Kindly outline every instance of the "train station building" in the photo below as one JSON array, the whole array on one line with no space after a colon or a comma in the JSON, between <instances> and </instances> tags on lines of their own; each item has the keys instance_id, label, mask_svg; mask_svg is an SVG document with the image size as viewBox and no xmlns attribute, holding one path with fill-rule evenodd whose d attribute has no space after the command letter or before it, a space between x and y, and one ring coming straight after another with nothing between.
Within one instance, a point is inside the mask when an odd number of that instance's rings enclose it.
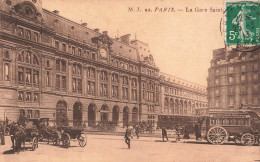
<instances>
[{"instance_id":1,"label":"train station building","mask_svg":"<svg viewBox=\"0 0 260 162\"><path fill-rule=\"evenodd\" d=\"M235 48L227 47L225 48L217 49L213 51L213 58L211 61L211 66L208 70L208 89L207 87L208 95L208 99L209 111L219 109L232 109L247 108L251 108L260 114L260 56L260 52L259 48L253 47L249 47L242 50L237 47Z\"/></svg>"},{"instance_id":2,"label":"train station building","mask_svg":"<svg viewBox=\"0 0 260 162\"><path fill-rule=\"evenodd\" d=\"M207 100L206 87L166 74L162 73L156 65L148 44L136 39L131 40L129 35L125 35L118 38L112 39L107 32L88 28L87 23L79 24L61 16L57 10L51 11L42 8L42 0L7 0L1 2L0 21L0 120L7 119L15 122L20 114L32 118L48 118L58 125L63 123L68 118L68 125L78 126L84 124L90 126L100 121L111 121L120 124L134 123L143 121L152 123L156 123L158 115L162 114L169 115L194 115L207 108Z\"/></svg>"}]
</instances>

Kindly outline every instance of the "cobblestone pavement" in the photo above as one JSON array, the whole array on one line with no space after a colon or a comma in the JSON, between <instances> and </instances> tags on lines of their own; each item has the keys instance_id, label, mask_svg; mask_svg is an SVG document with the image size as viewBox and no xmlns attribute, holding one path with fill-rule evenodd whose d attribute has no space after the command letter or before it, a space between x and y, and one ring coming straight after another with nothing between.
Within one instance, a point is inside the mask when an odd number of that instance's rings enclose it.
<instances>
[{"instance_id":1,"label":"cobblestone pavement","mask_svg":"<svg viewBox=\"0 0 260 162\"><path fill-rule=\"evenodd\" d=\"M222 145L214 145L208 144L204 141L198 142L192 139L175 143L177 142L172 138L167 142L162 142L162 138L148 137L142 137L137 140L135 136L131 141L131 149L128 149L122 136L98 135L90 134L88 138L87 146L83 148L79 146L77 141L71 141L71 147L67 148L52 145L45 142L40 142L39 147L34 151L30 151L28 143L26 145L27 150L23 152L12 154L10 150L11 143L9 137L6 137L6 145L0 145L0 161L21 162L19 161L33 162L43 161L51 162L53 161L57 162L61 161L72 162L76 161L103 162L144 162L185 161L220 161L227 162L232 161L236 162L241 161L253 161L260 160L260 146L243 146L232 144L233 143Z\"/></svg>"}]
</instances>

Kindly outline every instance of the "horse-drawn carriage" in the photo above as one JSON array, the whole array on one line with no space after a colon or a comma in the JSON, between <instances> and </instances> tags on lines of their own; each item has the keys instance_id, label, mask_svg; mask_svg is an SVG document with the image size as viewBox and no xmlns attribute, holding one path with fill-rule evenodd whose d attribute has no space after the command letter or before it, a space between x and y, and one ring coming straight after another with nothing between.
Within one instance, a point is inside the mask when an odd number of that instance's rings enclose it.
<instances>
[{"instance_id":1,"label":"horse-drawn carriage","mask_svg":"<svg viewBox=\"0 0 260 162\"><path fill-rule=\"evenodd\" d=\"M232 110L221 110L211 111L210 117L206 117L202 120L202 124L206 130L206 138L209 143L216 144L222 144L226 142L227 141L233 141L237 143L241 143L244 145L252 145L255 143L259 143L260 131L260 118L255 112L250 109L236 109Z\"/></svg>"},{"instance_id":2,"label":"horse-drawn carriage","mask_svg":"<svg viewBox=\"0 0 260 162\"><path fill-rule=\"evenodd\" d=\"M70 141L73 139L77 140L79 144L79 146L84 147L86 146L87 142L86 131L85 133L84 128L80 127L63 127L61 128L60 141L62 141L63 146L68 147L70 146Z\"/></svg>"},{"instance_id":3,"label":"horse-drawn carriage","mask_svg":"<svg viewBox=\"0 0 260 162\"><path fill-rule=\"evenodd\" d=\"M30 144L32 152L33 151L38 147L38 139L39 135L37 127L35 124L34 119L28 119L28 120L24 125L12 124L10 127L10 134L12 142L13 154L15 151L20 152L22 143L25 150L25 142L27 142Z\"/></svg>"},{"instance_id":4,"label":"horse-drawn carriage","mask_svg":"<svg viewBox=\"0 0 260 162\"><path fill-rule=\"evenodd\" d=\"M68 147L70 146L70 140L72 139L76 139L81 147L82 147L86 146L87 140L85 129L82 127L78 127L60 126L59 127L53 126L49 126L48 121L50 120L47 118L40 118L38 121L39 136L41 140L47 139L49 144L50 140L55 144L58 145L61 141L63 145L63 146Z\"/></svg>"}]
</instances>

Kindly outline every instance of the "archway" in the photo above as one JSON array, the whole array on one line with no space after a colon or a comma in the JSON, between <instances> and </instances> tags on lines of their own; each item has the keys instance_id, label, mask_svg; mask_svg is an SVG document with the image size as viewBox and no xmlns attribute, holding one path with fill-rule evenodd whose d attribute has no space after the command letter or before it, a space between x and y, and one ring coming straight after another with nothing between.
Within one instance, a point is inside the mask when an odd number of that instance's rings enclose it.
<instances>
[{"instance_id":1,"label":"archway","mask_svg":"<svg viewBox=\"0 0 260 162\"><path fill-rule=\"evenodd\" d=\"M138 122L138 110L135 106L132 110L132 122L133 124L137 124Z\"/></svg>"},{"instance_id":2,"label":"archway","mask_svg":"<svg viewBox=\"0 0 260 162\"><path fill-rule=\"evenodd\" d=\"M56 105L56 125L59 126L68 126L69 124L67 114L67 105L65 101L58 101Z\"/></svg>"},{"instance_id":3,"label":"archway","mask_svg":"<svg viewBox=\"0 0 260 162\"><path fill-rule=\"evenodd\" d=\"M73 126L82 126L82 104L80 102L76 102L73 107Z\"/></svg>"},{"instance_id":4,"label":"archway","mask_svg":"<svg viewBox=\"0 0 260 162\"><path fill-rule=\"evenodd\" d=\"M119 107L118 106L114 106L113 108L112 117L112 122L117 125L118 124L119 116Z\"/></svg>"},{"instance_id":5,"label":"archway","mask_svg":"<svg viewBox=\"0 0 260 162\"><path fill-rule=\"evenodd\" d=\"M96 105L92 103L90 105L89 103L88 110L88 126L90 127L94 125L96 125Z\"/></svg>"},{"instance_id":6,"label":"archway","mask_svg":"<svg viewBox=\"0 0 260 162\"><path fill-rule=\"evenodd\" d=\"M123 126L127 125L129 121L129 109L126 105L123 109Z\"/></svg>"},{"instance_id":7,"label":"archway","mask_svg":"<svg viewBox=\"0 0 260 162\"><path fill-rule=\"evenodd\" d=\"M108 118L109 110L107 105L102 105L100 112L101 122L108 122Z\"/></svg>"}]
</instances>

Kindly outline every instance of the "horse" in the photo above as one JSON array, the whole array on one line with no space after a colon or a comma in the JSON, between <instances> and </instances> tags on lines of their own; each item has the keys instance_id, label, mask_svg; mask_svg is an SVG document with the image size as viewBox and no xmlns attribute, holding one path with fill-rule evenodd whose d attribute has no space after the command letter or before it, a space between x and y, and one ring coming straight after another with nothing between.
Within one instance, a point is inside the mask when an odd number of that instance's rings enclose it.
<instances>
[{"instance_id":1,"label":"horse","mask_svg":"<svg viewBox=\"0 0 260 162\"><path fill-rule=\"evenodd\" d=\"M14 154L16 150L18 154L19 153L21 149L21 145L23 144L23 148L25 148L26 132L25 128L23 126L19 125L18 125L14 123L11 127L10 130L10 135L12 143L13 152Z\"/></svg>"}]
</instances>

